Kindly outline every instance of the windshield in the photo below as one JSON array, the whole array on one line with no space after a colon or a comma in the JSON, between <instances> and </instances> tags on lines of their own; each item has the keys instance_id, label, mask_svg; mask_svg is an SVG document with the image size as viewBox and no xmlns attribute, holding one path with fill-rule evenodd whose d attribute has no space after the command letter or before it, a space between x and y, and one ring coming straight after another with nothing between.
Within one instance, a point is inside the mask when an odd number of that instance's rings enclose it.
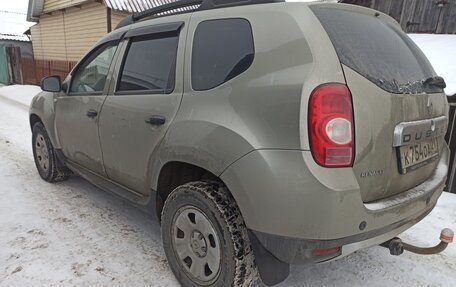
<instances>
[{"instance_id":1,"label":"windshield","mask_svg":"<svg viewBox=\"0 0 456 287\"><path fill-rule=\"evenodd\" d=\"M392 93L420 93L424 92L431 93L443 92L443 88L432 85L422 85L425 80L436 76L431 64L412 40L399 28L375 16L375 11L370 15L338 8L320 7L316 5L310 8L318 18L327 32L333 44L341 62L343 64L358 72L381 88Z\"/></svg>"}]
</instances>

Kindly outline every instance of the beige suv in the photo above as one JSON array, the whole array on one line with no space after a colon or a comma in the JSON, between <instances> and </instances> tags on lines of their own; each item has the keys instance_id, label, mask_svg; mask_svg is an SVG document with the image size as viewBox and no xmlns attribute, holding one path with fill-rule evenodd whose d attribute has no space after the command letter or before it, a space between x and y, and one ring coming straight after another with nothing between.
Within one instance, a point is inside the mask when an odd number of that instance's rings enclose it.
<instances>
[{"instance_id":1,"label":"beige suv","mask_svg":"<svg viewBox=\"0 0 456 287\"><path fill-rule=\"evenodd\" d=\"M37 169L44 180L53 182L65 179L74 172L105 190L109 190L157 216L162 225L163 244L171 268L183 286L239 286L252 284L257 272L268 286L280 282L288 276L289 265L330 261L364 248L385 242L417 223L433 209L444 187L448 166L448 149L443 137L447 128L448 105L443 90L445 83L435 73L427 59L393 19L373 10L342 4L305 3L279 3L269 0L187 0L165 5L127 17L116 30L102 38L61 84L59 77L47 77L42 82L43 92L34 98L30 110L30 124L33 131L33 148Z\"/></svg>"}]
</instances>

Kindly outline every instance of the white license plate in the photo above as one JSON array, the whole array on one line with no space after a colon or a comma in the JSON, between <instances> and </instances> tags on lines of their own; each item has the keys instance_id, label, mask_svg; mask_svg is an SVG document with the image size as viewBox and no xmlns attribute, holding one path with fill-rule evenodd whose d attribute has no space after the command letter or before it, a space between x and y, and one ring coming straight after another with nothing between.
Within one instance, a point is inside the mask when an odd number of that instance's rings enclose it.
<instances>
[{"instance_id":1,"label":"white license plate","mask_svg":"<svg viewBox=\"0 0 456 287\"><path fill-rule=\"evenodd\" d=\"M400 155L400 172L403 174L417 169L423 166L428 164L438 158L439 150L439 146L438 137L433 139L414 144L400 147L399 149Z\"/></svg>"}]
</instances>

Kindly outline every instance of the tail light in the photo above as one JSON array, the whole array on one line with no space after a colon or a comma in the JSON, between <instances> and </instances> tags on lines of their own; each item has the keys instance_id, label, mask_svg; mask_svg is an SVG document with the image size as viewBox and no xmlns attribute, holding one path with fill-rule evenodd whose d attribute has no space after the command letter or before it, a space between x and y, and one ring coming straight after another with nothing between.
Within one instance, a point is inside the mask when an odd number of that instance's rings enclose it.
<instances>
[{"instance_id":1,"label":"tail light","mask_svg":"<svg viewBox=\"0 0 456 287\"><path fill-rule=\"evenodd\" d=\"M308 109L308 127L309 139L311 151L315 161L320 165L324 167L349 167L353 165L354 157L354 131L352 101L350 92L346 85L335 83L331 83L321 85L314 89L310 97Z\"/></svg>"}]
</instances>

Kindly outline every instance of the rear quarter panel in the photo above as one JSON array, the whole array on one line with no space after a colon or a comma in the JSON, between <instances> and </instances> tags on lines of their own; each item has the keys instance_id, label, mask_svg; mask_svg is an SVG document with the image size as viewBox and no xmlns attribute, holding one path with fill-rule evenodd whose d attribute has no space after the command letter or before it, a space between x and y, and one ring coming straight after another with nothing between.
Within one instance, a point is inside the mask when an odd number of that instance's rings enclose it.
<instances>
[{"instance_id":1,"label":"rear quarter panel","mask_svg":"<svg viewBox=\"0 0 456 287\"><path fill-rule=\"evenodd\" d=\"M308 149L307 128L307 105L308 97L313 89L323 82L344 82L343 74L336 55L322 27L306 5L295 3L282 4L262 4L260 10L255 5L203 11L193 14L190 25L186 52L184 88L184 96L178 113L163 143L162 162L183 158L188 163L196 163L218 175L239 158L256 149ZM196 28L200 22L213 19L227 19L230 18L243 18L248 20L251 24L255 48L255 57L253 63L247 71L231 80L213 89L206 91L193 91L191 83L191 66L193 39Z\"/></svg>"}]
</instances>

